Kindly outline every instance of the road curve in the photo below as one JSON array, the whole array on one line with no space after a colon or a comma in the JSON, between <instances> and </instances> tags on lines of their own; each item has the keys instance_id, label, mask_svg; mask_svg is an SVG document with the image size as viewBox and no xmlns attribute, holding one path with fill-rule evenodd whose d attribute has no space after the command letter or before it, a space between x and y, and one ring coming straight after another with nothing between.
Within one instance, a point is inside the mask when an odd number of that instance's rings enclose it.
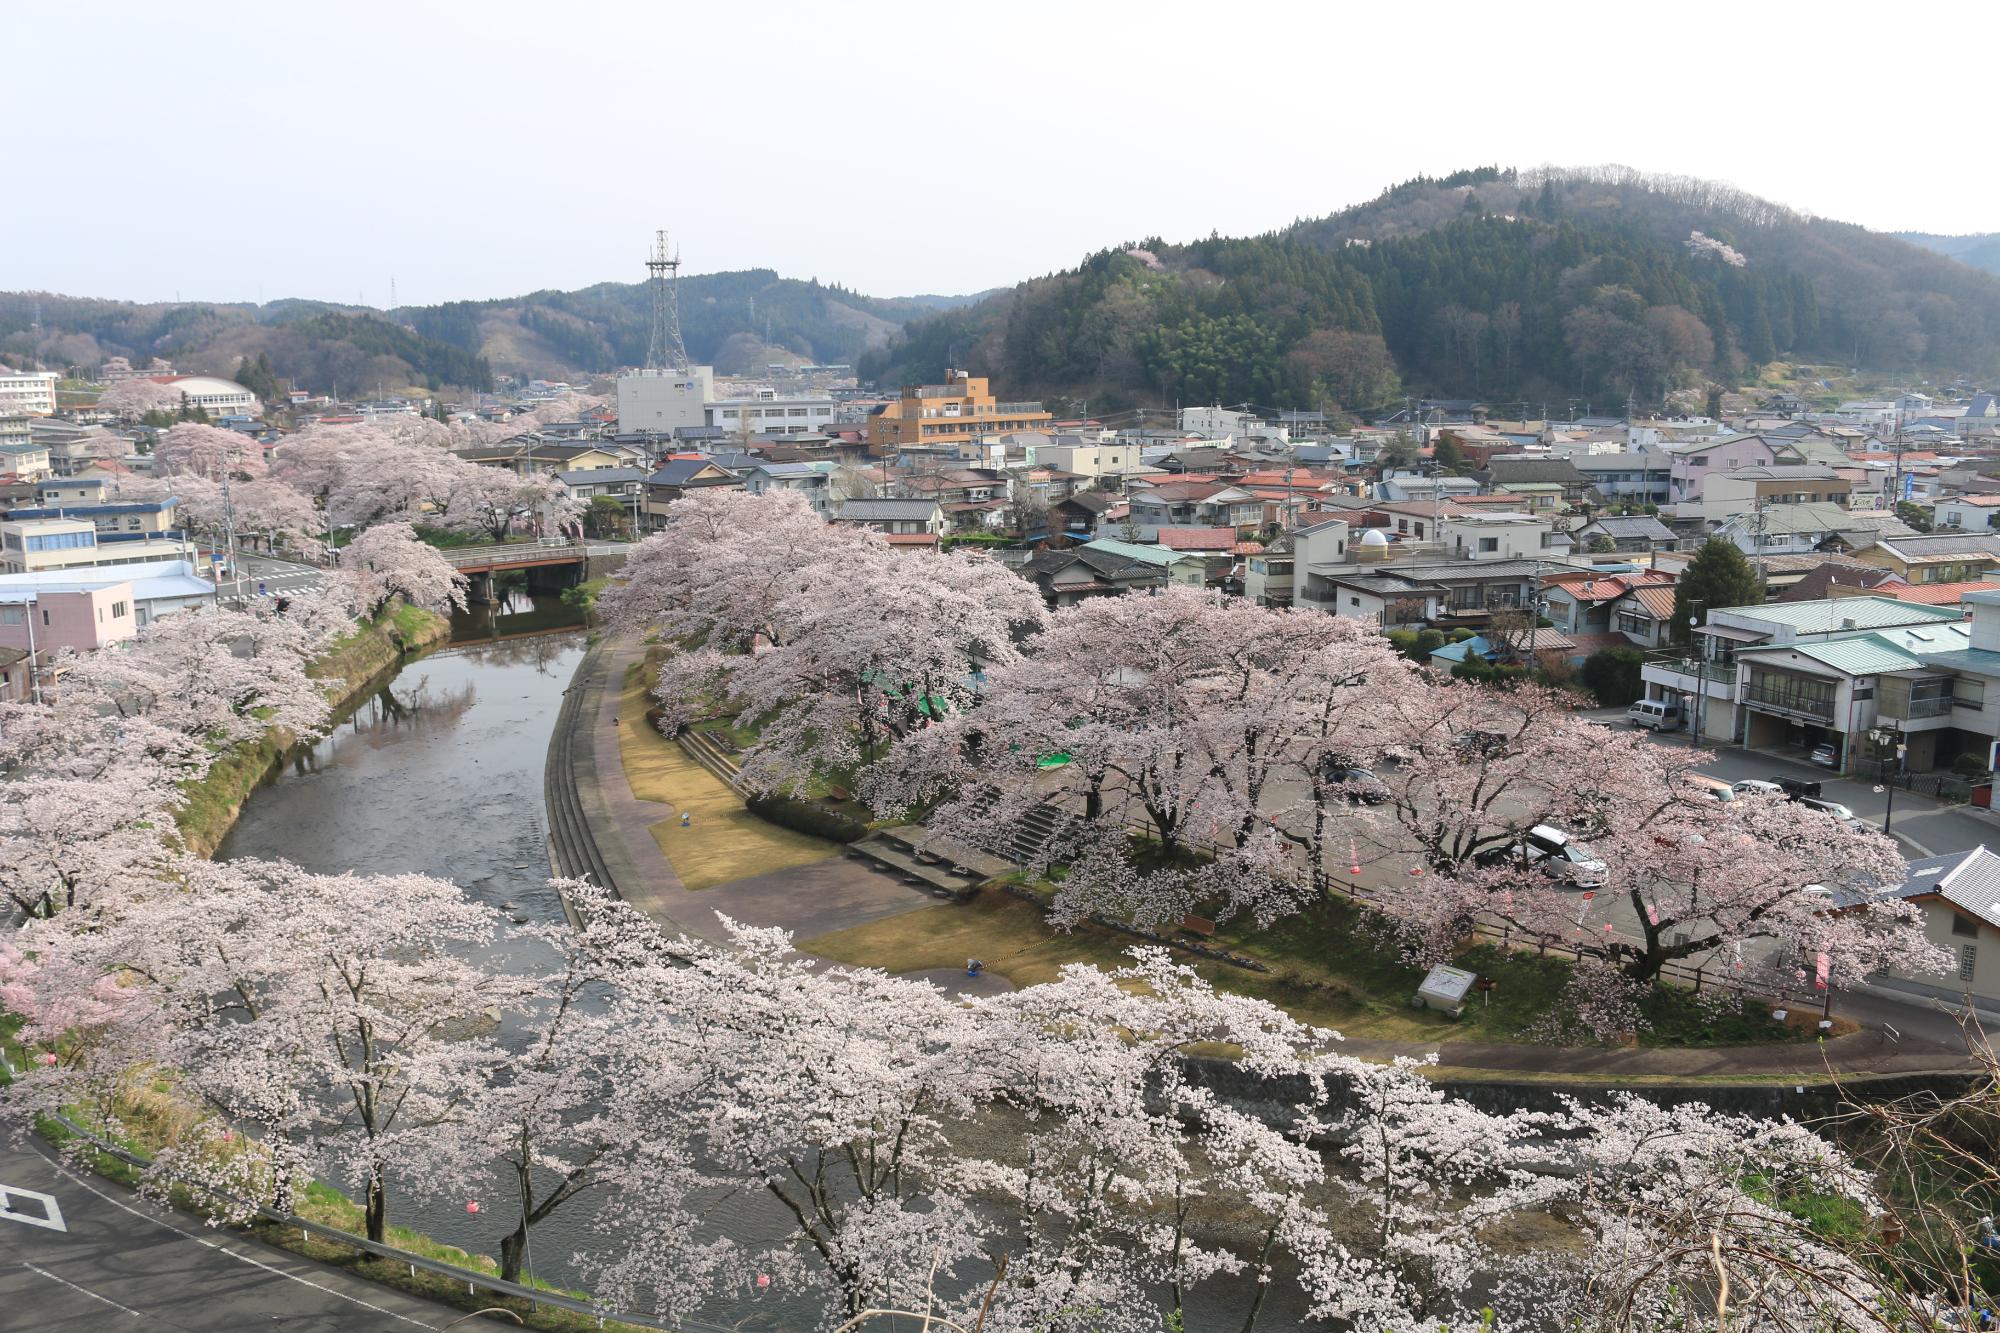
<instances>
[{"instance_id":1,"label":"road curve","mask_svg":"<svg viewBox=\"0 0 2000 1333\"><path fill-rule=\"evenodd\" d=\"M144 1201L123 1187L59 1163L43 1143L0 1143L0 1330L46 1333L100 1333L104 1330L212 1330L263 1327L348 1333L407 1333L419 1329L442 1329L460 1313L241 1236L208 1227L197 1218Z\"/></svg>"}]
</instances>

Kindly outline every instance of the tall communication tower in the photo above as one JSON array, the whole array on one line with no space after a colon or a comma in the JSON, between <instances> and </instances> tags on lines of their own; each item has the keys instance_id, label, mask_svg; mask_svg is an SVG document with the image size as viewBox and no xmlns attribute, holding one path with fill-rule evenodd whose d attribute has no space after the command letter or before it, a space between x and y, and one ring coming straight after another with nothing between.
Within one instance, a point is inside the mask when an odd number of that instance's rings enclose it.
<instances>
[{"instance_id":1,"label":"tall communication tower","mask_svg":"<svg viewBox=\"0 0 2000 1333\"><path fill-rule=\"evenodd\" d=\"M652 315L646 368L651 371L672 370L685 374L690 372L689 359L681 333L677 287L680 262L677 252L670 252L666 230L658 230L652 255L647 262L651 292Z\"/></svg>"}]
</instances>

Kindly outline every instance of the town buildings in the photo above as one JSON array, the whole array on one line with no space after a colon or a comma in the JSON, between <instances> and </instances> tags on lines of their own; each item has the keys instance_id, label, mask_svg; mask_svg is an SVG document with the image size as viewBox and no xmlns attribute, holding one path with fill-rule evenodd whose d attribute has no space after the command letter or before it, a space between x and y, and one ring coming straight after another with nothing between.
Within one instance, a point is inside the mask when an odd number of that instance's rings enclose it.
<instances>
[{"instance_id":1,"label":"town buildings","mask_svg":"<svg viewBox=\"0 0 2000 1333\"><path fill-rule=\"evenodd\" d=\"M922 453L958 457L958 447L986 436L1013 432L1045 430L1054 418L1036 402L1002 402L989 391L988 379L955 369L947 371L945 384L907 386L869 418L868 443L884 454ZM1066 470L1079 470L1063 464Z\"/></svg>"},{"instance_id":2,"label":"town buildings","mask_svg":"<svg viewBox=\"0 0 2000 1333\"><path fill-rule=\"evenodd\" d=\"M57 410L55 387L59 377L55 372L29 371L13 371L0 368L0 417L27 417L52 416Z\"/></svg>"}]
</instances>

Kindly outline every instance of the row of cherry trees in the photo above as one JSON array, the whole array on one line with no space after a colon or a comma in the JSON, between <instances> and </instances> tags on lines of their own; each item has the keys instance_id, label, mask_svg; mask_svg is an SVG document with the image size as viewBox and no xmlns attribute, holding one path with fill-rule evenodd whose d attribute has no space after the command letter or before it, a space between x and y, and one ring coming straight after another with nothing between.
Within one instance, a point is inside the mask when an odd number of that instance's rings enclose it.
<instances>
[{"instance_id":1,"label":"row of cherry trees","mask_svg":"<svg viewBox=\"0 0 2000 1333\"><path fill-rule=\"evenodd\" d=\"M480 465L452 452L500 436L492 427L450 427L428 418L402 417L387 422L340 425L315 423L287 439L267 456L262 444L244 433L197 423L180 423L163 432L155 449L155 476L119 478L111 493L116 500L180 499L180 517L197 531L217 537L231 524L239 535L259 535L272 545L304 546L326 540L333 530L393 521L502 540L524 520L539 530L559 531L575 520L581 508L555 476ZM517 436L525 426L515 421L504 434Z\"/></svg>"},{"instance_id":2,"label":"row of cherry trees","mask_svg":"<svg viewBox=\"0 0 2000 1333\"><path fill-rule=\"evenodd\" d=\"M1638 991L1683 959L1716 966L1746 984L1796 983L1802 970L1836 985L1881 969L1944 971L1948 960L1924 938L1919 912L1891 894L1903 864L1892 842L1778 798L1716 802L1690 779L1702 756L1589 722L1562 692L1527 686L1506 690L1442 677L1401 657L1371 625L1309 611L1271 610L1193 590L1091 599L1050 614L1028 583L982 555L895 551L870 533L829 525L786 498L710 493L676 503L664 532L642 543L601 605L613 626L654 629L683 648L667 657L655 689L669 729L722 710L762 725L742 770L752 789L793 793L837 773L884 814L923 813L935 837L1006 852L1031 807L1050 810L1059 830L1032 855L1030 871L1064 867L1054 915L1065 924L1099 913L1158 927L1197 911L1268 921L1317 907L1364 862L1387 871L1376 891L1419 956L1445 958L1477 922L1577 952L1583 962L1576 997L1597 1028L1627 1028ZM1607 866L1606 884L1586 896L1527 862L1521 834L1548 822L1586 838ZM1359 766L1377 775L1367 804L1344 775Z\"/></svg>"},{"instance_id":3,"label":"row of cherry trees","mask_svg":"<svg viewBox=\"0 0 2000 1333\"><path fill-rule=\"evenodd\" d=\"M1142 949L1119 971L1070 966L1057 981L986 999L952 999L927 983L799 960L783 933L732 927L723 943L667 938L631 909L566 883L584 926L515 931L447 883L419 876L319 877L282 864L173 860L112 901L35 920L0 946L0 995L41 1057L0 1099L16 1122L57 1109L111 1111L134 1076L169 1069L175 1091L211 1113L156 1159L154 1182L191 1181L223 1200L289 1206L313 1177L360 1181L371 1235L384 1234L393 1190L450 1197L496 1165L513 1196L500 1210L504 1266L516 1272L535 1225L587 1190L600 1202L575 1261L604 1301L685 1318L737 1314L760 1297L812 1303L831 1320L873 1309L924 1309L1006 1330L1158 1330L1169 1310L1252 1329L1272 1301L1289 1317L1376 1330L1479 1326L1481 1305L1517 1317L1590 1321L1623 1309L1651 1329L1707 1320L1719 1264L1761 1323L1845 1325L1877 1319L1882 1284L1784 1209L1793 1198L1834 1196L1879 1208L1866 1180L1830 1146L1789 1122L1757 1122L1627 1098L1547 1112L1488 1113L1443 1094L1416 1063L1366 1064L1266 1003L1220 993L1160 950ZM1256 1114L1217 1092L1183 1056L1193 1044L1230 1042L1241 1070L1281 1090L1281 1107ZM507 933L537 935L557 961L530 977L497 974L471 961ZM763 1195L773 1219L724 1236L705 1218L716 1199ZM1546 1242L1500 1255L1488 1238L1513 1226L1548 1229ZM513 1037L501 1042L479 1018L497 1010Z\"/></svg>"}]
</instances>

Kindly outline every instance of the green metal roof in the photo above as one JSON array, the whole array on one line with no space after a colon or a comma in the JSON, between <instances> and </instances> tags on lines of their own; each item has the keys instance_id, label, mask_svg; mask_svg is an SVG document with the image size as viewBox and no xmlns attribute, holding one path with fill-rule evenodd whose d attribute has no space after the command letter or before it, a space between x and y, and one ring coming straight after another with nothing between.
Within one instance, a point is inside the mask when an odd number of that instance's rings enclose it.
<instances>
[{"instance_id":1,"label":"green metal roof","mask_svg":"<svg viewBox=\"0 0 2000 1333\"><path fill-rule=\"evenodd\" d=\"M1136 544L1110 539L1099 538L1084 544L1087 548L1099 550L1126 558L1164 567L1186 560L1199 558L1160 546Z\"/></svg>"},{"instance_id":2,"label":"green metal roof","mask_svg":"<svg viewBox=\"0 0 2000 1333\"><path fill-rule=\"evenodd\" d=\"M1788 650L1817 661L1851 676L1865 676L1911 669L1921 664L1917 656L1881 640L1875 634L1856 638L1815 644L1788 645Z\"/></svg>"},{"instance_id":3,"label":"green metal roof","mask_svg":"<svg viewBox=\"0 0 2000 1333\"><path fill-rule=\"evenodd\" d=\"M1825 633L1849 629L1865 631L1962 619L1959 608L1930 606L1883 597L1844 597L1792 603L1766 603L1714 609L1712 614L1731 613L1748 619L1789 626L1797 633Z\"/></svg>"}]
</instances>

